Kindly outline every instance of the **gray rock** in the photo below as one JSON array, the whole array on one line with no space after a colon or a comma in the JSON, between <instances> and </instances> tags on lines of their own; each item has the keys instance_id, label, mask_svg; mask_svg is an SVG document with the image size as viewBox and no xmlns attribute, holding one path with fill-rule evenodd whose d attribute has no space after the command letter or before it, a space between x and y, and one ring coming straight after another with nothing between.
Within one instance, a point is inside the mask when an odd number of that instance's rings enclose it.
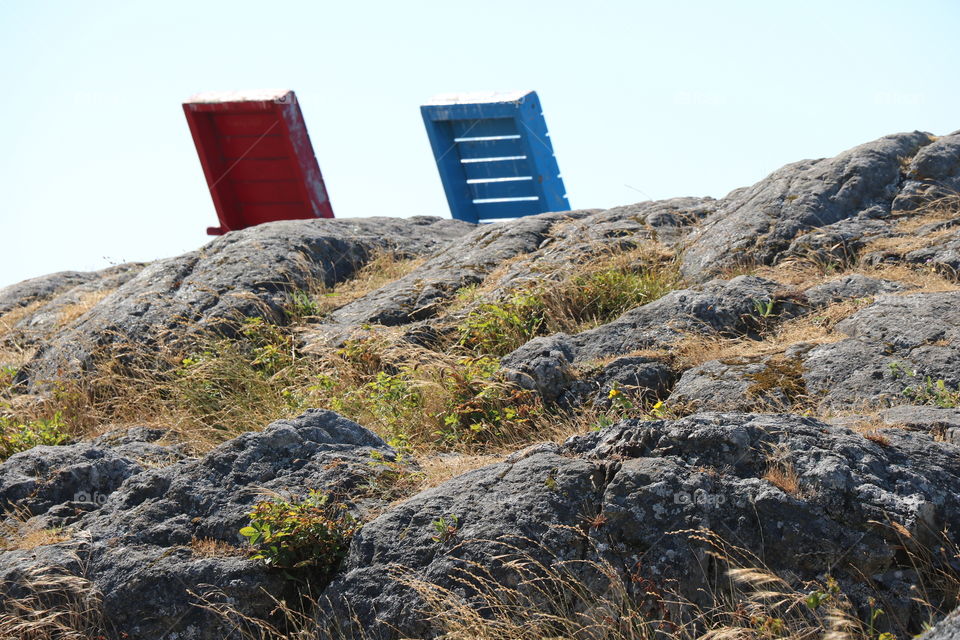
<instances>
[{"instance_id":1,"label":"gray rock","mask_svg":"<svg viewBox=\"0 0 960 640\"><path fill-rule=\"evenodd\" d=\"M27 509L34 515L43 514L55 505L66 505L79 513L96 508L129 477L144 470L137 462L109 448L86 443L62 446L37 446L12 456L0 465L0 510L5 511L14 507Z\"/></svg>"},{"instance_id":2,"label":"gray rock","mask_svg":"<svg viewBox=\"0 0 960 640\"><path fill-rule=\"evenodd\" d=\"M905 284L857 274L842 276L818 285L811 287L804 291L804 295L813 306L825 306L832 303L861 298L867 298L878 294L900 292L907 288Z\"/></svg>"},{"instance_id":3,"label":"gray rock","mask_svg":"<svg viewBox=\"0 0 960 640\"><path fill-rule=\"evenodd\" d=\"M152 263L93 308L68 329L45 343L24 370L33 388L86 368L98 357L110 357L108 346L135 344L148 351L160 340L167 344L185 340L198 332L214 330L228 333L242 317L263 317L281 323L286 321L284 309L294 291L307 289L316 282L331 285L352 275L377 250L392 250L409 254L432 253L474 227L463 222L431 218L368 218L356 219L282 221L260 225L224 235L198 251Z\"/></svg>"},{"instance_id":4,"label":"gray rock","mask_svg":"<svg viewBox=\"0 0 960 640\"><path fill-rule=\"evenodd\" d=\"M893 208L899 210L911 210L926 203L939 198L953 196L960 192L960 131L948 135L939 137L923 148L911 159L907 172L907 179L893 204Z\"/></svg>"},{"instance_id":5,"label":"gray rock","mask_svg":"<svg viewBox=\"0 0 960 640\"><path fill-rule=\"evenodd\" d=\"M30 345L49 338L63 327L63 315L73 307L80 305L85 306L86 302L118 288L142 270L145 264L132 263L117 266L98 272L96 278L73 287L55 296L34 312L22 319L12 328L12 332L5 337L6 341L15 342L21 346Z\"/></svg>"},{"instance_id":6,"label":"gray rock","mask_svg":"<svg viewBox=\"0 0 960 640\"><path fill-rule=\"evenodd\" d=\"M146 465L168 464L184 458L184 446L179 444L167 445L157 443L167 434L164 430L138 427L106 434L92 441L58 446L41 445L13 455L0 464L0 513L14 508L27 511L34 516L44 514L56 507L57 525L69 523L86 513L100 507L113 492L128 478L144 470Z\"/></svg>"},{"instance_id":7,"label":"gray rock","mask_svg":"<svg viewBox=\"0 0 960 640\"><path fill-rule=\"evenodd\" d=\"M931 629L919 637L919 640L960 640L960 609L953 611Z\"/></svg>"},{"instance_id":8,"label":"gray rock","mask_svg":"<svg viewBox=\"0 0 960 640\"><path fill-rule=\"evenodd\" d=\"M262 432L246 433L219 446L202 458L186 460L160 468L147 470L131 478L96 512L82 522L80 526L100 537L115 537L133 544L171 545L186 544L194 537L215 539L235 543L243 541L238 531L245 524L252 505L270 492L282 493L291 489L298 494L309 488L341 493L346 497L371 477L371 452L376 451L389 459L396 455L378 436L356 424L329 411L311 410L295 420L279 420Z\"/></svg>"},{"instance_id":9,"label":"gray rock","mask_svg":"<svg viewBox=\"0 0 960 640\"><path fill-rule=\"evenodd\" d=\"M665 348L689 333L728 335L752 335L769 320L782 320L793 316L804 310L800 301L780 296L783 286L773 281L751 276L739 276L728 281L717 280L704 285L700 288L674 291L655 301L627 312L615 321L577 335L574 339L577 349L576 361L585 361L623 354L640 349ZM757 305L773 301L770 318L763 319Z\"/></svg>"},{"instance_id":10,"label":"gray rock","mask_svg":"<svg viewBox=\"0 0 960 640\"><path fill-rule=\"evenodd\" d=\"M49 299L63 291L97 278L96 272L63 271L19 282L0 289L0 316L18 307L24 307L34 302Z\"/></svg>"},{"instance_id":11,"label":"gray rock","mask_svg":"<svg viewBox=\"0 0 960 640\"><path fill-rule=\"evenodd\" d=\"M943 238L938 240L930 246L911 251L902 257L904 261L911 264L931 267L944 274L956 280L960 274L960 230Z\"/></svg>"},{"instance_id":12,"label":"gray rock","mask_svg":"<svg viewBox=\"0 0 960 640\"><path fill-rule=\"evenodd\" d=\"M376 491L383 465L371 464L375 460L395 460L396 453L374 434L330 411L311 410L294 420L278 420L262 432L244 434L218 447L205 456L135 473L113 490L100 508L84 516L73 525L74 540L43 547L41 552L15 551L0 553L0 581L8 596L24 590L24 575L42 562L91 580L104 595L104 613L113 626L133 638L172 640L185 637L209 640L240 637L232 622L197 606L208 593L214 602L228 602L241 613L269 621L275 604L271 598L294 598L293 584L281 574L242 553L202 555L190 543L207 539L236 546L243 542L238 530L248 522L248 511L266 495L302 496L310 489L324 490L358 516L386 505L387 498ZM136 434L109 434L100 445L87 445L107 457L108 441L120 449L134 445ZM319 588L329 577L325 568L301 575ZM145 438L156 434L141 432ZM70 560L79 555L81 563Z\"/></svg>"},{"instance_id":13,"label":"gray rock","mask_svg":"<svg viewBox=\"0 0 960 640\"><path fill-rule=\"evenodd\" d=\"M855 264L863 248L870 242L877 239L894 235L895 231L888 220L875 218L876 210L871 210L865 214L842 220L799 235L793 240L784 255L800 257L827 266L832 265L841 267Z\"/></svg>"},{"instance_id":14,"label":"gray rock","mask_svg":"<svg viewBox=\"0 0 960 640\"><path fill-rule=\"evenodd\" d=\"M416 593L391 577L398 572L451 589L469 599L475 596L478 583L464 578L479 567L498 584L518 584L508 562L519 555L548 566L563 561L607 561L629 586L633 574L659 587L666 584L698 603L721 567L705 560L712 548L691 531L705 528L762 559L770 570L810 580L828 571L857 602L864 602L874 589L881 591L888 619L911 624L910 565L897 551L903 545L893 528L872 526L870 521L894 522L927 545L945 528L954 537L960 524L960 449L903 431L887 430L889 444L883 446L850 431L806 418L741 414L702 414L675 421L626 421L604 431L572 439L559 449L543 448L456 478L400 504L365 526L355 540L341 576L327 589L329 619L343 626L348 605L370 638L429 637L432 630ZM797 472L799 490L794 495L762 478L776 459L774 450ZM434 522L456 516L456 530L438 542ZM587 568L582 579L592 580Z\"/></svg>"},{"instance_id":15,"label":"gray rock","mask_svg":"<svg viewBox=\"0 0 960 640\"><path fill-rule=\"evenodd\" d=\"M740 276L729 281L713 281L697 289L674 291L655 301L627 312L612 322L574 336L561 334L533 340L503 358L502 365L508 379L524 388L538 391L548 400L559 398L577 378L573 365L587 364L613 356L622 356L641 349L667 349L687 334L718 334L732 336L753 333L766 321L783 319L800 312L803 308L798 301L778 298L782 286L772 281L750 276ZM756 304L774 300L773 317L761 318Z\"/></svg>"},{"instance_id":16,"label":"gray rock","mask_svg":"<svg viewBox=\"0 0 960 640\"><path fill-rule=\"evenodd\" d=\"M880 412L880 418L885 423L910 429L916 429L929 433L938 439L955 444L960 444L960 409L931 406L901 405Z\"/></svg>"},{"instance_id":17,"label":"gray rock","mask_svg":"<svg viewBox=\"0 0 960 640\"><path fill-rule=\"evenodd\" d=\"M710 198L675 198L667 200L641 203L605 210L585 210L545 214L480 227L409 274L333 312L324 324L307 335L304 340L313 347L339 343L358 326L372 324L395 326L416 323L422 328L427 320L440 314L459 289L481 283L496 270L498 280L481 302L494 302L510 295L527 282L541 282L545 272L566 268L587 257L635 247L653 241L674 245L698 222L714 210L717 202ZM427 330L437 330L427 323Z\"/></svg>"},{"instance_id":18,"label":"gray rock","mask_svg":"<svg viewBox=\"0 0 960 640\"><path fill-rule=\"evenodd\" d=\"M669 399L669 405L689 407L699 411L743 411L753 409L757 404L750 391L756 383L752 378L764 372L767 368L761 361L738 360L734 361L726 361L712 360L685 370L672 390Z\"/></svg>"},{"instance_id":19,"label":"gray rock","mask_svg":"<svg viewBox=\"0 0 960 640\"><path fill-rule=\"evenodd\" d=\"M902 181L901 166L902 158L914 158L922 148L933 141L928 133L914 132L887 136L844 152L833 158L802 161L785 166L750 188L737 191L725 198L715 214L708 218L697 232L691 235L683 260L683 273L689 279L702 281L739 262L770 264L787 249L798 235L857 216L881 217L889 213Z\"/></svg>"},{"instance_id":20,"label":"gray rock","mask_svg":"<svg viewBox=\"0 0 960 640\"><path fill-rule=\"evenodd\" d=\"M504 223L481 226L468 232L465 228L452 246L440 252L409 274L333 312L323 325L303 339L309 345L320 344L341 339L343 331L363 324L400 325L436 316L461 288L481 282L494 269L512 258L535 251L546 239L550 229L556 222L584 212L572 212L561 214L548 214L523 218L508 224Z\"/></svg>"},{"instance_id":21,"label":"gray rock","mask_svg":"<svg viewBox=\"0 0 960 640\"><path fill-rule=\"evenodd\" d=\"M950 389L956 389L960 381L960 354L956 346L960 337L960 292L922 293L898 296L882 295L872 304L837 325L836 329L850 337L835 343L821 345L811 350L804 359L804 377L808 390L826 406L856 408L865 405L903 404L909 402L909 396L904 394L905 388L923 386L928 375L932 381L942 380Z\"/></svg>"},{"instance_id":22,"label":"gray rock","mask_svg":"<svg viewBox=\"0 0 960 640\"><path fill-rule=\"evenodd\" d=\"M598 374L591 377L597 389L593 397L598 406L606 406L608 393L615 388L632 397L653 400L665 398L674 382L674 373L665 362L647 357L629 356L616 359L604 366Z\"/></svg>"},{"instance_id":23,"label":"gray rock","mask_svg":"<svg viewBox=\"0 0 960 640\"><path fill-rule=\"evenodd\" d=\"M806 399L807 393L802 376L802 362L798 356L776 354L771 356L749 358L745 357L710 361L685 370L669 396L668 404L673 407L681 407L686 411L747 411L788 412Z\"/></svg>"}]
</instances>

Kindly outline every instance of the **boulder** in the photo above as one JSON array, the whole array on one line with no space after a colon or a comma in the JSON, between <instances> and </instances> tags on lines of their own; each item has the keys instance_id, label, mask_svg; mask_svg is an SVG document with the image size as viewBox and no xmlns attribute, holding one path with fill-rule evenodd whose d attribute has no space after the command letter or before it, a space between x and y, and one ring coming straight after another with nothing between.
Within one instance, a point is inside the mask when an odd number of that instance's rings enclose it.
<instances>
[{"instance_id":1,"label":"boulder","mask_svg":"<svg viewBox=\"0 0 960 640\"><path fill-rule=\"evenodd\" d=\"M519 586L511 561L585 567L582 580L591 580L588 562L604 562L626 585L643 583L656 592L666 589L699 604L722 569L704 532L711 531L779 575L794 576L797 587L829 572L860 605L879 589L889 620L919 630L908 582L915 577L909 560L900 551L907 540L933 546L943 530L954 539L960 525L960 449L923 435L890 429L883 445L848 430L799 416L707 413L672 421L629 421L556 445L533 448L525 454L466 474L416 496L374 519L356 536L342 573L326 591L325 623L349 632L349 611L372 639L427 637L436 632L425 614L425 605L411 581L451 589L479 607L494 585ZM773 467L788 473L771 477ZM565 602L576 611L576 601Z\"/></svg>"},{"instance_id":2,"label":"boulder","mask_svg":"<svg viewBox=\"0 0 960 640\"><path fill-rule=\"evenodd\" d=\"M834 158L802 161L785 166L753 186L730 194L696 232L689 237L682 268L684 275L691 280L703 281L738 263L771 264L788 248L798 235L854 217L875 218L888 216L903 181L903 158L914 159L922 149L935 141L929 133L915 132L890 135L843 152ZM904 201L897 206L904 209L909 203Z\"/></svg>"},{"instance_id":3,"label":"boulder","mask_svg":"<svg viewBox=\"0 0 960 640\"><path fill-rule=\"evenodd\" d=\"M848 274L809 288L804 291L804 295L809 303L814 307L824 306L834 303L871 297L884 293L894 293L903 291L907 288L904 284L887 280L871 277L860 274Z\"/></svg>"},{"instance_id":4,"label":"boulder","mask_svg":"<svg viewBox=\"0 0 960 640\"><path fill-rule=\"evenodd\" d=\"M282 573L248 557L238 530L248 523L248 513L256 502L270 496L304 496L309 488L324 491L360 518L374 509L384 509L389 498L377 490L383 473L396 473L381 462L395 460L396 453L374 434L330 411L311 410L294 420L279 420L261 432L244 434L217 447L202 458L185 459L160 467L133 470L128 460L113 463L121 469L109 476L111 490L103 504L72 524L71 540L42 547L0 553L0 590L11 598L28 591L28 572L45 566L60 567L63 573L90 580L103 595L103 614L118 631L138 639L172 640L185 637L209 640L239 637L233 622L200 606L205 601L232 606L239 613L271 621L276 599L294 597L293 584ZM99 452L99 460L113 461L108 444L83 444L63 456L73 460L80 452ZM300 576L321 588L327 568ZM46 493L46 503L71 500L68 486L56 494ZM222 552L204 553L198 541L222 548ZM137 443L120 436L120 449ZM116 488L112 479L127 478Z\"/></svg>"},{"instance_id":5,"label":"boulder","mask_svg":"<svg viewBox=\"0 0 960 640\"><path fill-rule=\"evenodd\" d=\"M667 349L689 334L733 336L753 334L765 324L787 318L802 311L803 306L799 301L779 295L783 287L774 281L751 276L739 276L729 281L715 280L698 288L673 291L655 301L630 310L614 321L573 336L560 334L532 340L502 359L506 378L524 388L538 391L547 400L556 400L578 379L576 367L646 349ZM770 311L768 315L763 307L768 303ZM658 395L663 391L658 385Z\"/></svg>"},{"instance_id":6,"label":"boulder","mask_svg":"<svg viewBox=\"0 0 960 640\"><path fill-rule=\"evenodd\" d=\"M92 442L84 442L60 446L37 446L12 456L0 464L0 512L12 509L27 510L33 516L44 514L55 507L62 524L71 522L85 513L100 507L113 492L129 477L143 471L146 464L154 465L172 462L183 458L182 447L156 444L166 433L161 430L140 427L113 434L110 438L102 437Z\"/></svg>"},{"instance_id":7,"label":"boulder","mask_svg":"<svg viewBox=\"0 0 960 640\"><path fill-rule=\"evenodd\" d=\"M44 343L22 373L33 389L68 375L77 375L97 358L116 356L108 347L149 351L160 342L169 346L202 332L217 331L228 334L243 317L262 317L281 324L287 321L285 309L293 294L319 284L330 286L351 276L376 250L390 250L411 255L435 252L474 226L456 221L422 217L284 221L259 225L219 237L200 250L150 264L98 304L67 329Z\"/></svg>"},{"instance_id":8,"label":"boulder","mask_svg":"<svg viewBox=\"0 0 960 640\"><path fill-rule=\"evenodd\" d=\"M941 381L948 390L956 390L960 382L960 353L957 349L960 337L960 291L878 296L875 302L839 323L835 329L849 337L838 342L818 346L809 351L804 359L804 380L809 391L817 401L831 407L858 408L865 405L889 405L909 403L911 396L923 391L937 391L926 387Z\"/></svg>"}]
</instances>

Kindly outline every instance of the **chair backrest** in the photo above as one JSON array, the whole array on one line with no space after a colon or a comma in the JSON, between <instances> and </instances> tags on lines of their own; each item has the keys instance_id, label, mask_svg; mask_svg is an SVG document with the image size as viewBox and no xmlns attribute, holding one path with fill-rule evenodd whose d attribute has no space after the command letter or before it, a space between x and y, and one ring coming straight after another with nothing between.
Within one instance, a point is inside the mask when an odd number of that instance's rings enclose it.
<instances>
[{"instance_id":1,"label":"chair backrest","mask_svg":"<svg viewBox=\"0 0 960 640\"><path fill-rule=\"evenodd\" d=\"M323 180L295 94L288 90L264 90L241 92L208 92L193 96L182 104L220 223L220 227L208 227L207 234L216 235L270 221L334 217Z\"/></svg>"},{"instance_id":2,"label":"chair backrest","mask_svg":"<svg viewBox=\"0 0 960 640\"><path fill-rule=\"evenodd\" d=\"M420 108L453 218L475 223L492 219L517 217L552 211L565 211L570 209L538 97L534 90L480 94L447 94L435 96Z\"/></svg>"}]
</instances>

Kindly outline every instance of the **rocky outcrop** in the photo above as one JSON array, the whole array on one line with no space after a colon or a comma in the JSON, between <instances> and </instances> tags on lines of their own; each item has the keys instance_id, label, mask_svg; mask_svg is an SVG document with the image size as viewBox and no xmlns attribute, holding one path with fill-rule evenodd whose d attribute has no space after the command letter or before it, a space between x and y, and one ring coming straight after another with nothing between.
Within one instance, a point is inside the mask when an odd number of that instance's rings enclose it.
<instances>
[{"instance_id":1,"label":"rocky outcrop","mask_svg":"<svg viewBox=\"0 0 960 640\"><path fill-rule=\"evenodd\" d=\"M497 283L482 299L490 301L506 297L522 284L537 281L546 272L574 265L585 257L654 241L674 246L702 219L714 210L717 202L710 198L675 198L669 200L636 204L602 211L586 210L546 214L519 219L511 222L481 226L403 277L335 311L319 326L305 336L305 342L314 347L340 342L357 327L368 324L397 326L420 322L438 316L462 288L479 284L494 272L498 272Z\"/></svg>"},{"instance_id":2,"label":"rocky outcrop","mask_svg":"<svg viewBox=\"0 0 960 640\"><path fill-rule=\"evenodd\" d=\"M319 283L330 286L352 275L376 250L388 250L411 255L435 252L473 227L463 222L433 218L367 218L360 220L333 220L287 221L253 227L218 238L199 251L150 264L70 326L43 345L21 375L35 387L89 367L99 353L103 357L117 356L106 347L115 346L126 352L131 344L148 351L160 341L168 345L207 330L226 332L244 317L262 317L281 323L286 321L285 309L294 293Z\"/></svg>"},{"instance_id":3,"label":"rocky outcrop","mask_svg":"<svg viewBox=\"0 0 960 640\"><path fill-rule=\"evenodd\" d=\"M908 288L901 283L865 276L861 274L852 274L832 279L826 282L809 288L802 293L812 308L821 307L833 303L872 297L884 293L894 293L903 291Z\"/></svg>"},{"instance_id":4,"label":"rocky outcrop","mask_svg":"<svg viewBox=\"0 0 960 640\"><path fill-rule=\"evenodd\" d=\"M784 288L776 282L749 276L741 276L728 281L713 281L700 288L674 291L651 303L635 308L612 322L574 336L561 334L533 340L502 359L507 378L524 388L538 391L546 399L554 401L560 398L578 378L576 368L606 358L625 355L638 350L667 349L690 334L735 336L753 333L771 316L783 319L801 311L798 301L777 295Z\"/></svg>"},{"instance_id":5,"label":"rocky outcrop","mask_svg":"<svg viewBox=\"0 0 960 640\"><path fill-rule=\"evenodd\" d=\"M17 322L4 337L5 341L18 344L22 347L34 345L51 338L67 324L91 308L102 298L138 274L145 265L138 263L131 263L109 268L89 275L94 277L47 299L34 311Z\"/></svg>"},{"instance_id":6,"label":"rocky outcrop","mask_svg":"<svg viewBox=\"0 0 960 640\"><path fill-rule=\"evenodd\" d=\"M0 315L5 314L16 308L25 307L35 302L47 300L62 292L79 285L99 278L95 272L63 271L23 281L0 289Z\"/></svg>"},{"instance_id":7,"label":"rocky outcrop","mask_svg":"<svg viewBox=\"0 0 960 640\"><path fill-rule=\"evenodd\" d=\"M882 590L889 616L914 627L909 591L902 582L906 571L896 526L916 540L934 541L942 530L957 533L960 480L960 450L925 437L893 430L887 432L888 444L883 446L848 430L801 417L740 414L701 414L675 421L625 422L595 434L571 439L560 447L542 447L522 457L471 472L408 500L366 525L356 539L342 574L326 591L334 614L353 609L372 638L430 637L430 625L415 591L384 576L399 574L455 589L469 600L483 585L463 577L478 565L495 584L517 585L509 565L511 545L520 545L529 562L553 563L565 560L606 561L629 585L633 571L659 588L668 586L697 603L719 568L694 532L707 528L760 557L768 568L804 580L821 576L826 566L850 594L865 596L863 576L872 576ZM774 483L767 471L776 468L793 470L796 484ZM455 531L438 538L434 522L455 522Z\"/></svg>"},{"instance_id":8,"label":"rocky outcrop","mask_svg":"<svg viewBox=\"0 0 960 640\"><path fill-rule=\"evenodd\" d=\"M808 389L821 402L829 406L854 408L874 404L900 404L909 401L910 393L922 393L930 382L934 384L939 380L953 390L960 384L960 353L957 348L960 331L960 292L942 292L879 296L877 301L838 324L835 329L850 337L838 342L821 345L809 351L804 358L804 380Z\"/></svg>"},{"instance_id":9,"label":"rocky outcrop","mask_svg":"<svg viewBox=\"0 0 960 640\"><path fill-rule=\"evenodd\" d=\"M534 252L547 240L550 230L557 222L582 213L576 212L569 214L550 214L521 219L510 225L496 224L479 227L455 242L409 274L333 312L326 322L304 340L309 344L329 342L333 336L340 337L343 332L364 324L376 324L390 326L403 325L434 316L451 300L459 289L482 282L489 273L502 264L514 258Z\"/></svg>"},{"instance_id":10,"label":"rocky outcrop","mask_svg":"<svg viewBox=\"0 0 960 640\"><path fill-rule=\"evenodd\" d=\"M875 631L915 634L929 618L915 597L926 573L960 576L953 553L960 525L960 290L960 219L953 196L960 190L960 132L941 137L915 132L887 136L830 158L797 162L723 198L678 198L600 210L558 212L480 226L433 218L289 221L229 233L196 252L146 265L126 265L91 274L65 272L0 289L3 347L33 357L20 371L0 369L2 416L45 411L76 390L56 384L78 380L106 357L122 376L132 355L186 345L199 334L232 337L245 316L290 325L288 309L298 293L344 282L382 249L424 258L409 273L326 314L277 329L299 363L334 365L347 338L374 332L387 336L398 361L361 356L363 372L344 395L377 402L408 369L437 367L437 377L398 389L404 397L452 384L465 388L452 403L418 396L403 417L481 414L483 437L443 442L473 455L498 441L497 422L523 400L525 449L394 503L416 466L371 431L332 412L317 410L234 438L198 457L170 431L140 427L113 431L92 440L22 451L0 464L0 504L6 549L0 552L0 590L7 601L30 593L37 570L83 580L102 595L104 614L120 637L172 640L239 637L233 622L203 606L230 606L240 615L277 623L276 598L300 608L303 583L322 604L313 619L322 632L375 639L436 635L422 589L443 589L488 617L487 599L527 589L521 571L547 585L558 568L584 588L558 590L565 613L603 609L582 600L618 592L648 619L677 614L665 593L709 609L709 595L732 566L766 567L799 592L832 577L865 618L875 597L886 611ZM502 309L519 294L543 292L614 255L630 260L630 276L647 274L648 255L664 272L657 299L590 320L589 329L540 336L547 323L519 328L518 336L540 335L502 358L500 372L488 374L489 355L457 339L476 309ZM315 488L366 523L355 537L343 567L306 568L294 582L250 556L238 531L263 495L300 496ZM305 365L303 389L342 383L336 365L318 377ZM535 442L578 421L581 434L561 444ZM458 367L483 360L483 380L461 376ZM955 593L937 593L934 580L923 593L952 607ZM550 607L548 591L528 594L530 607ZM383 434L404 444L403 426L392 423ZM952 617L929 636L951 637ZM302 391L348 412L347 403ZM678 260L685 280L677 285L672 260ZM389 374L371 385L365 375Z\"/></svg>"},{"instance_id":11,"label":"rocky outcrop","mask_svg":"<svg viewBox=\"0 0 960 640\"><path fill-rule=\"evenodd\" d=\"M0 465L0 512L15 509L26 510L34 516L46 514L54 508L53 518L47 518L49 524L60 526L73 522L86 512L98 508L129 477L145 470L146 465L168 464L183 458L182 446L156 444L165 435L162 430L135 428L121 434L112 434L93 441L60 446L37 446L12 456Z\"/></svg>"},{"instance_id":12,"label":"rocky outcrop","mask_svg":"<svg viewBox=\"0 0 960 640\"><path fill-rule=\"evenodd\" d=\"M960 136L952 135L939 142L936 152L921 156L922 151L936 142L928 133L914 132L893 135L856 147L830 159L807 160L785 166L752 187L736 191L726 198L715 213L691 237L683 260L683 272L688 278L702 281L739 262L749 264L771 264L801 235L848 220L865 221L887 217L895 206L899 209L913 208L919 204L915 195L921 188L919 180L907 185L908 193L898 199L905 184L904 159L911 159L910 172L916 163L924 184L935 183L952 184L957 179L956 142Z\"/></svg>"},{"instance_id":13,"label":"rocky outcrop","mask_svg":"<svg viewBox=\"0 0 960 640\"><path fill-rule=\"evenodd\" d=\"M115 449L106 444L82 444L58 448L41 447L16 455L0 466L0 497L41 512L44 525L71 523L70 540L35 549L5 551L0 556L0 583L8 597L16 597L28 589L29 569L48 566L91 580L104 596L104 613L116 628L132 637L168 640L184 637L221 640L232 633L232 623L197 606L208 592L213 602L231 601L240 612L268 619L275 604L271 597L285 597L291 586L280 571L270 570L241 550L208 556L197 552L196 541L215 541L229 548L243 542L239 532L255 502L269 495L302 496L310 489L325 491L360 517L387 504L374 488L382 467L374 460L394 460L395 452L378 437L356 424L328 411L311 411L295 420L279 420L260 433L248 433L221 445L202 458L187 458L158 467L141 468L125 454L143 453L135 434L126 438L114 433ZM77 500L77 490L103 492L87 500ZM51 513L72 515L57 522L49 517ZM78 507L89 512L76 519Z\"/></svg>"}]
</instances>

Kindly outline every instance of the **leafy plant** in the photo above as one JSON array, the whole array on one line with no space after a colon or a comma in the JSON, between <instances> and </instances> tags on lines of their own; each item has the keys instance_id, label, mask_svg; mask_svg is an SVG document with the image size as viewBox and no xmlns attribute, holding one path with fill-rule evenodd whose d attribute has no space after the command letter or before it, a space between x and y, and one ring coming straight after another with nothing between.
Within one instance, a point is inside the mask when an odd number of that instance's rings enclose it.
<instances>
[{"instance_id":1,"label":"leafy plant","mask_svg":"<svg viewBox=\"0 0 960 640\"><path fill-rule=\"evenodd\" d=\"M352 536L359 530L360 524L347 510L344 504L330 504L329 495L315 490L311 490L305 498L288 500L278 499L259 502L249 514L251 524L240 529L240 534L247 538L249 543L255 550L253 557L264 560L268 566L285 569L318 568L328 575L336 570L346 553Z\"/></svg>"},{"instance_id":2,"label":"leafy plant","mask_svg":"<svg viewBox=\"0 0 960 640\"><path fill-rule=\"evenodd\" d=\"M18 368L11 366L2 366L0 369L0 391L12 386L18 372Z\"/></svg>"},{"instance_id":3,"label":"leafy plant","mask_svg":"<svg viewBox=\"0 0 960 640\"><path fill-rule=\"evenodd\" d=\"M455 515L442 516L432 522L432 526L436 534L432 538L433 541L439 543L446 543L455 538L459 531L459 517Z\"/></svg>"},{"instance_id":4,"label":"leafy plant","mask_svg":"<svg viewBox=\"0 0 960 640\"><path fill-rule=\"evenodd\" d=\"M411 470L405 462L405 457L403 453L398 454L392 460L386 457L380 452L375 450L370 453L371 459L368 464L372 472L367 482L370 493L384 500L397 500L413 494L420 485L425 473Z\"/></svg>"},{"instance_id":5,"label":"leafy plant","mask_svg":"<svg viewBox=\"0 0 960 640\"><path fill-rule=\"evenodd\" d=\"M955 408L960 407L960 389L950 388L943 379L935 379L931 376L920 376L916 370L908 368L901 363L893 361L888 366L894 379L906 379L915 380L914 384L910 384L903 389L902 394L916 404L937 406L943 408Z\"/></svg>"},{"instance_id":6,"label":"leafy plant","mask_svg":"<svg viewBox=\"0 0 960 640\"><path fill-rule=\"evenodd\" d=\"M460 327L460 334L459 344L481 354L504 355L539 334L545 322L545 304L538 292L525 292L521 291L514 294L504 301L496 304L491 303L485 304L470 312Z\"/></svg>"},{"instance_id":7,"label":"leafy plant","mask_svg":"<svg viewBox=\"0 0 960 640\"><path fill-rule=\"evenodd\" d=\"M67 443L70 439L69 435L64 431L65 425L62 414L58 412L52 418L27 421L22 421L0 416L0 460L4 460L14 454L39 445L61 445Z\"/></svg>"},{"instance_id":8,"label":"leafy plant","mask_svg":"<svg viewBox=\"0 0 960 640\"><path fill-rule=\"evenodd\" d=\"M651 255L647 249L603 255L578 266L576 270L544 276L540 284L522 286L501 301L478 305L461 324L459 344L481 354L503 356L537 335L560 332L574 333L611 321L630 309L656 300L678 286L681 280L673 258L658 254Z\"/></svg>"},{"instance_id":9,"label":"leafy plant","mask_svg":"<svg viewBox=\"0 0 960 640\"><path fill-rule=\"evenodd\" d=\"M290 301L287 305L285 311L287 315L291 320L296 321L324 315L324 310L308 292L299 289L292 292Z\"/></svg>"},{"instance_id":10,"label":"leafy plant","mask_svg":"<svg viewBox=\"0 0 960 640\"><path fill-rule=\"evenodd\" d=\"M815 610L835 596L840 593L840 588L838 583L832 577L828 576L826 585L809 593L805 599L806 606L811 610Z\"/></svg>"},{"instance_id":11,"label":"leafy plant","mask_svg":"<svg viewBox=\"0 0 960 640\"><path fill-rule=\"evenodd\" d=\"M402 450L425 445L447 449L464 448L509 439L510 434L528 432L541 408L533 393L504 382L499 371L499 361L494 357L448 356L401 348L392 350L369 342L348 344L326 363L330 369L317 379L316 392L320 397L320 403L361 423L373 426L394 446Z\"/></svg>"},{"instance_id":12,"label":"leafy plant","mask_svg":"<svg viewBox=\"0 0 960 640\"><path fill-rule=\"evenodd\" d=\"M768 319L776 315L776 300L772 298L767 300L757 299L753 299L755 316L762 319Z\"/></svg>"}]
</instances>

